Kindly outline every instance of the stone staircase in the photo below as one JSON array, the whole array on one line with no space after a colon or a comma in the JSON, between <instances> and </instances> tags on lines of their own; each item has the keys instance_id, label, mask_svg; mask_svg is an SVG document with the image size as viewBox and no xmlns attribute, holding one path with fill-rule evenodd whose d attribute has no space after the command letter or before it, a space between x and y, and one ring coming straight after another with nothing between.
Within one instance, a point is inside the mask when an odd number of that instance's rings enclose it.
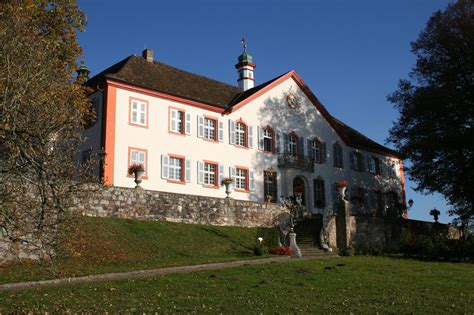
<instances>
[{"instance_id":1,"label":"stone staircase","mask_svg":"<svg viewBox=\"0 0 474 315\"><path fill-rule=\"evenodd\" d=\"M308 256L331 256L335 254L323 251L320 246L320 232L322 228L322 218L317 217L315 218L306 218L302 220L297 223L294 229L296 234L297 234L296 238L297 244L301 251L303 257Z\"/></svg>"}]
</instances>

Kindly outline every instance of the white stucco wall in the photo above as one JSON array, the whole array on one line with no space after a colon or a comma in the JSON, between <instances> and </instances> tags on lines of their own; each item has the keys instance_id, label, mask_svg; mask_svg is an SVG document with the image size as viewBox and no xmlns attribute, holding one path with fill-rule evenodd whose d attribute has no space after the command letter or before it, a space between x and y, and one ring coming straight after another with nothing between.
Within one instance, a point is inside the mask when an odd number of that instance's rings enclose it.
<instances>
[{"instance_id":1,"label":"white stucco wall","mask_svg":"<svg viewBox=\"0 0 474 315\"><path fill-rule=\"evenodd\" d=\"M231 114L222 115L214 112L164 99L117 88L116 105L114 165L114 186L134 187L133 179L127 176L129 146L147 150L147 177L142 184L145 189L219 197L225 197L224 189L207 188L197 182L197 161L210 160L224 165L225 176L229 176L229 166L246 166L254 173L255 189L247 193L234 191L231 196L236 199L246 200L263 201L263 171L270 167L278 172L278 195L291 196L293 179L297 176L302 177L306 185L306 206L313 212L323 212L313 206L313 179L320 177L325 180L326 207L330 207L333 202L331 188L336 181L347 180L350 186L359 185L384 192L391 190L401 195L400 174L397 166L397 179L386 176L375 176L367 172L357 172L350 169L349 151L355 149L347 147L330 125L293 80L291 77ZM293 131L300 137L309 138L318 137L327 144L327 161L323 164L316 164L314 173L304 172L294 169L278 169L277 156L258 151L257 125L263 126L270 125L276 132L289 133ZM161 177L161 158L163 154L181 155L191 160L191 182L183 184L170 183ZM197 137L197 115L205 115L217 118L224 122L224 142L210 142ZM246 123L253 126L253 148L240 148L229 143L229 119L236 120L242 119ZM178 108L190 113L192 120L191 135L177 135L168 132L169 107ZM137 127L129 124L129 111L130 97L146 100L148 104L148 128ZM332 146L337 140L343 148L344 160L344 168L340 169L333 167ZM286 102L286 96L289 90L301 99L300 108L290 109ZM373 154L383 160L393 159L377 154Z\"/></svg>"}]
</instances>

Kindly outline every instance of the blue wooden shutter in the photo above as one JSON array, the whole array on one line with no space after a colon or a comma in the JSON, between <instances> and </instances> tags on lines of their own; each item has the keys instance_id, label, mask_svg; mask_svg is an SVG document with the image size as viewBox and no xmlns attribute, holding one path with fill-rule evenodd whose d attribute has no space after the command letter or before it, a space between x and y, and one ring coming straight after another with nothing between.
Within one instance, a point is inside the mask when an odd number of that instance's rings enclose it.
<instances>
[{"instance_id":1,"label":"blue wooden shutter","mask_svg":"<svg viewBox=\"0 0 474 315\"><path fill-rule=\"evenodd\" d=\"M279 154L283 153L281 141L281 133L278 131L276 131L275 134L276 151L277 154Z\"/></svg>"},{"instance_id":2,"label":"blue wooden shutter","mask_svg":"<svg viewBox=\"0 0 474 315\"><path fill-rule=\"evenodd\" d=\"M219 120L218 123L218 140L219 142L223 142L224 140L224 128L222 120Z\"/></svg>"},{"instance_id":3,"label":"blue wooden shutter","mask_svg":"<svg viewBox=\"0 0 474 315\"><path fill-rule=\"evenodd\" d=\"M257 127L258 146L258 149L261 150L265 149L264 148L264 145L263 130L261 126L259 124Z\"/></svg>"},{"instance_id":4,"label":"blue wooden shutter","mask_svg":"<svg viewBox=\"0 0 474 315\"><path fill-rule=\"evenodd\" d=\"M168 179L169 177L169 157L166 155L162 155L161 158L162 166L161 170L161 174L163 179Z\"/></svg>"},{"instance_id":5,"label":"blue wooden shutter","mask_svg":"<svg viewBox=\"0 0 474 315\"><path fill-rule=\"evenodd\" d=\"M254 176L254 172L250 171L249 172L249 190L252 191L255 189L255 183Z\"/></svg>"},{"instance_id":6,"label":"blue wooden shutter","mask_svg":"<svg viewBox=\"0 0 474 315\"><path fill-rule=\"evenodd\" d=\"M300 137L298 138L299 142L299 150L298 155L302 157L304 156L304 151L305 153L304 146L304 138L302 137Z\"/></svg>"},{"instance_id":7,"label":"blue wooden shutter","mask_svg":"<svg viewBox=\"0 0 474 315\"><path fill-rule=\"evenodd\" d=\"M289 154L290 150L289 149L289 134L285 133L284 134L284 153Z\"/></svg>"},{"instance_id":8,"label":"blue wooden shutter","mask_svg":"<svg viewBox=\"0 0 474 315\"><path fill-rule=\"evenodd\" d=\"M197 164L197 170L198 174L197 179L198 184L203 184L204 182L204 163L200 161L198 161Z\"/></svg>"},{"instance_id":9,"label":"blue wooden shutter","mask_svg":"<svg viewBox=\"0 0 474 315\"><path fill-rule=\"evenodd\" d=\"M234 167L229 167L229 174L232 179L233 179L234 183L235 186L235 182L236 170Z\"/></svg>"},{"instance_id":10,"label":"blue wooden shutter","mask_svg":"<svg viewBox=\"0 0 474 315\"><path fill-rule=\"evenodd\" d=\"M198 137L202 138L204 133L204 117L198 115Z\"/></svg>"},{"instance_id":11,"label":"blue wooden shutter","mask_svg":"<svg viewBox=\"0 0 474 315\"><path fill-rule=\"evenodd\" d=\"M220 163L219 168L218 181L218 185L220 186L222 182L222 180L224 176L224 165L221 165Z\"/></svg>"},{"instance_id":12,"label":"blue wooden shutter","mask_svg":"<svg viewBox=\"0 0 474 315\"><path fill-rule=\"evenodd\" d=\"M186 113L186 116L185 121L186 119L185 128L185 132L187 135L191 135L191 115L190 113Z\"/></svg>"},{"instance_id":13,"label":"blue wooden shutter","mask_svg":"<svg viewBox=\"0 0 474 315\"><path fill-rule=\"evenodd\" d=\"M321 145L322 155L322 161L320 162L325 163L327 160L327 151L326 144L324 141Z\"/></svg>"},{"instance_id":14,"label":"blue wooden shutter","mask_svg":"<svg viewBox=\"0 0 474 315\"><path fill-rule=\"evenodd\" d=\"M248 143L247 143L249 148L253 148L253 127L254 126L250 125L246 128L248 128Z\"/></svg>"},{"instance_id":15,"label":"blue wooden shutter","mask_svg":"<svg viewBox=\"0 0 474 315\"><path fill-rule=\"evenodd\" d=\"M185 162L185 181L187 182L191 182L191 161L190 159L186 159Z\"/></svg>"},{"instance_id":16,"label":"blue wooden shutter","mask_svg":"<svg viewBox=\"0 0 474 315\"><path fill-rule=\"evenodd\" d=\"M170 131L175 132L177 132L177 118L178 114L177 110L173 109L170 109Z\"/></svg>"},{"instance_id":17,"label":"blue wooden shutter","mask_svg":"<svg viewBox=\"0 0 474 315\"><path fill-rule=\"evenodd\" d=\"M350 153L349 151L350 167L352 170L356 170L357 168L356 164L354 160L355 156L355 152L351 151Z\"/></svg>"},{"instance_id":18,"label":"blue wooden shutter","mask_svg":"<svg viewBox=\"0 0 474 315\"><path fill-rule=\"evenodd\" d=\"M235 144L235 124L233 120L229 119L229 142L231 145Z\"/></svg>"}]
</instances>

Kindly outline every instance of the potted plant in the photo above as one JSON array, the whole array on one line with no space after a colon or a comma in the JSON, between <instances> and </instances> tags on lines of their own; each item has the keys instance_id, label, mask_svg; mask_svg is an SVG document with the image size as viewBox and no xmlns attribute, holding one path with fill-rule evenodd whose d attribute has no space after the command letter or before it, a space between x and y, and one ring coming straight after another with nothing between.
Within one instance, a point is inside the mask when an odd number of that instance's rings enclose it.
<instances>
[{"instance_id":1,"label":"potted plant","mask_svg":"<svg viewBox=\"0 0 474 315\"><path fill-rule=\"evenodd\" d=\"M133 164L129 166L128 171L129 175L134 175L135 177L135 178L134 182L136 183L136 187L134 188L141 188L140 184L142 181L142 176L143 176L145 172L144 168L142 164Z\"/></svg>"},{"instance_id":2,"label":"potted plant","mask_svg":"<svg viewBox=\"0 0 474 315\"><path fill-rule=\"evenodd\" d=\"M230 177L224 177L221 181L221 185L224 185L226 189L225 192L227 195L226 199L227 198L230 198L231 191L230 188L230 184L234 183L233 182L233 179Z\"/></svg>"}]
</instances>

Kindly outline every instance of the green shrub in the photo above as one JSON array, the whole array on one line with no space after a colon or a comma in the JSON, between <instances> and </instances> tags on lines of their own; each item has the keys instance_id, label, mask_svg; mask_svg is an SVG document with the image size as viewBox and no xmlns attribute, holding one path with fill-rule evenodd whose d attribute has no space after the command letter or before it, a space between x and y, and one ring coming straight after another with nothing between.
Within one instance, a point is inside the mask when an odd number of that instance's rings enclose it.
<instances>
[{"instance_id":1,"label":"green shrub","mask_svg":"<svg viewBox=\"0 0 474 315\"><path fill-rule=\"evenodd\" d=\"M400 251L404 256L424 259L435 260L458 261L474 261L474 242L468 239L466 240L450 240L446 237L440 234L433 233L426 235L413 235L409 234L403 235L400 246Z\"/></svg>"},{"instance_id":2,"label":"green shrub","mask_svg":"<svg viewBox=\"0 0 474 315\"><path fill-rule=\"evenodd\" d=\"M264 246L260 244L255 244L253 248L253 251L254 255L258 256L262 256L265 252Z\"/></svg>"},{"instance_id":3,"label":"green shrub","mask_svg":"<svg viewBox=\"0 0 474 315\"><path fill-rule=\"evenodd\" d=\"M256 239L259 237L263 238L263 243L266 249L277 247L279 246L279 239L280 235L279 231L277 227L269 228L263 228L261 227L257 229L257 232Z\"/></svg>"},{"instance_id":4,"label":"green shrub","mask_svg":"<svg viewBox=\"0 0 474 315\"><path fill-rule=\"evenodd\" d=\"M339 255L342 256L353 256L354 254L354 248L350 246L349 246L346 248L340 249L339 251Z\"/></svg>"}]
</instances>

